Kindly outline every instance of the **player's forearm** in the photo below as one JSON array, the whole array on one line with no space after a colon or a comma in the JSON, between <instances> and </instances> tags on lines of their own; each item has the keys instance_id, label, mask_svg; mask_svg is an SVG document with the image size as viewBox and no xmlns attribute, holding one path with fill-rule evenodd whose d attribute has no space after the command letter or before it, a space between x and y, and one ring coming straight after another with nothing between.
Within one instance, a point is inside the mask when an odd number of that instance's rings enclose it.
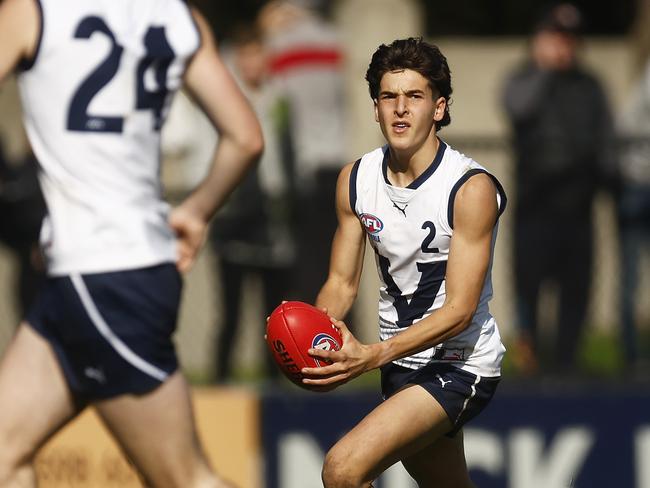
<instances>
[{"instance_id":1,"label":"player's forearm","mask_svg":"<svg viewBox=\"0 0 650 488\"><path fill-rule=\"evenodd\" d=\"M412 355L435 346L461 333L471 322L475 310L466 306L456 306L450 303L433 312L431 315L391 338L375 345L375 356L376 367L384 365L394 360Z\"/></svg>"},{"instance_id":2,"label":"player's forearm","mask_svg":"<svg viewBox=\"0 0 650 488\"><path fill-rule=\"evenodd\" d=\"M329 278L319 293L315 305L319 308L327 308L328 314L342 321L352 306L357 295L358 287L351 283L333 278Z\"/></svg>"},{"instance_id":3,"label":"player's forearm","mask_svg":"<svg viewBox=\"0 0 650 488\"><path fill-rule=\"evenodd\" d=\"M253 139L249 142L238 142L221 139L217 147L213 164L208 174L195 190L187 197L182 206L189 209L207 222L223 204L234 189L244 177L246 173L258 160L262 152L263 144L261 139Z\"/></svg>"}]
</instances>

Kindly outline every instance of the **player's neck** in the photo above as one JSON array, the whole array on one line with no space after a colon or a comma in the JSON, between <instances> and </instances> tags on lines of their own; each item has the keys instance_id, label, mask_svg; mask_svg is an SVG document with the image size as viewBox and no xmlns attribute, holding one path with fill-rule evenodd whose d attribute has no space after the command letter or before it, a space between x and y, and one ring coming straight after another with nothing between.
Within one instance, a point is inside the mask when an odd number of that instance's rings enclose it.
<instances>
[{"instance_id":1,"label":"player's neck","mask_svg":"<svg viewBox=\"0 0 650 488\"><path fill-rule=\"evenodd\" d=\"M426 170L434 159L439 148L440 142L435 133L432 137L428 138L425 144L415 149L400 150L389 146L388 175L389 180L394 186L405 187L411 183Z\"/></svg>"}]
</instances>

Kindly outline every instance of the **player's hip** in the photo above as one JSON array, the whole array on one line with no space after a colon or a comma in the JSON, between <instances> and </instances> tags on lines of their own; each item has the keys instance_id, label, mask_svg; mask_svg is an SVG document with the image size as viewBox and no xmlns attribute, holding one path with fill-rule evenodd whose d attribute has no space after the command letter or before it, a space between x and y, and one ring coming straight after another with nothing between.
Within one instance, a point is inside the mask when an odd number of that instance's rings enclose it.
<instances>
[{"instance_id":1,"label":"player's hip","mask_svg":"<svg viewBox=\"0 0 650 488\"><path fill-rule=\"evenodd\" d=\"M27 322L50 342L58 358L70 387L75 395L89 401L129 393L143 393L156 387L177 369L178 365L172 338L175 329L181 294L182 282L174 264L167 263L150 267L116 272L85 274L74 273L66 276L48 278L27 316Z\"/></svg>"},{"instance_id":2,"label":"player's hip","mask_svg":"<svg viewBox=\"0 0 650 488\"><path fill-rule=\"evenodd\" d=\"M477 415L487 406L495 392L500 380L500 376L485 377L462 370L451 364L442 362L432 362L416 370L390 363L381 368L381 374L382 396L386 399L396 394L407 385L418 385L430 394L442 407L445 411L452 424L452 430L446 434L452 436L468 421Z\"/></svg>"}]
</instances>

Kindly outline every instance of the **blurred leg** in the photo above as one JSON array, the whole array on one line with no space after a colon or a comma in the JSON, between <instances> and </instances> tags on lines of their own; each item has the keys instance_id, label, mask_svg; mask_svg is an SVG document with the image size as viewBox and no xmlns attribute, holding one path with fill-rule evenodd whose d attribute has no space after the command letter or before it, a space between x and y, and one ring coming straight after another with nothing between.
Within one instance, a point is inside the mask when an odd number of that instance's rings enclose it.
<instances>
[{"instance_id":1,"label":"blurred leg","mask_svg":"<svg viewBox=\"0 0 650 488\"><path fill-rule=\"evenodd\" d=\"M224 382L230 379L232 370L232 354L239 320L241 296L244 272L244 267L224 260L220 258L219 265L219 275L221 279L221 283L223 303L223 315L217 337L216 349L217 353L216 378L216 382Z\"/></svg>"},{"instance_id":2,"label":"blurred leg","mask_svg":"<svg viewBox=\"0 0 650 488\"><path fill-rule=\"evenodd\" d=\"M637 334L635 322L636 296L639 278L638 268L640 256L640 248L642 241L642 235L631 225L623 225L620 232L621 242L621 275L620 300L620 312L622 331L622 341L624 353L624 361L627 366L632 366L636 363L638 356Z\"/></svg>"},{"instance_id":3,"label":"blurred leg","mask_svg":"<svg viewBox=\"0 0 650 488\"><path fill-rule=\"evenodd\" d=\"M639 373L642 369L638 363L640 356L639 337L636 321L636 304L642 299L639 288L639 266L641 262L641 254L643 249L650 250L650 187L646 185L626 187L619 205L619 214L621 257L620 315L622 331L622 341L625 364L630 369L639 367Z\"/></svg>"},{"instance_id":4,"label":"blurred leg","mask_svg":"<svg viewBox=\"0 0 650 488\"><path fill-rule=\"evenodd\" d=\"M265 317L268 317L272 312L282 301L287 299L290 278L288 268L261 268L259 272L262 282L265 308L264 309ZM280 377L281 373L270 352L265 351L265 363L267 372L269 376L275 379ZM264 320L263 324L267 323Z\"/></svg>"},{"instance_id":5,"label":"blurred leg","mask_svg":"<svg viewBox=\"0 0 650 488\"><path fill-rule=\"evenodd\" d=\"M15 336L5 353L0 368L0 405L2 405L0 417L0 487L25 487L36 486L36 480L32 465L34 455L38 448L78 412L74 403L54 353L48 343L30 327L23 323L19 327Z\"/></svg>"},{"instance_id":6,"label":"blurred leg","mask_svg":"<svg viewBox=\"0 0 650 488\"><path fill-rule=\"evenodd\" d=\"M559 307L558 328L556 352L556 364L561 371L570 372L575 369L577 362L577 357L586 317L589 300L592 270L592 258L593 238L589 221L587 226L582 228L578 225L572 226L571 242L565 250L565 258L559 270L558 283L560 291L559 298Z\"/></svg>"},{"instance_id":7,"label":"blurred leg","mask_svg":"<svg viewBox=\"0 0 650 488\"><path fill-rule=\"evenodd\" d=\"M544 259L540 255L540 250L543 246L540 241L539 226L537 222L518 222L515 234L515 267L514 271L518 335L513 360L518 370L524 373L531 374L537 372L540 352L537 308L541 284L546 274Z\"/></svg>"},{"instance_id":8,"label":"blurred leg","mask_svg":"<svg viewBox=\"0 0 650 488\"><path fill-rule=\"evenodd\" d=\"M95 405L100 416L121 445L127 455L145 479L148 486L156 488L225 488L230 486L215 475L202 451L196 431L188 385L182 375L177 372L158 388L147 394L139 396L127 395L99 402Z\"/></svg>"}]
</instances>

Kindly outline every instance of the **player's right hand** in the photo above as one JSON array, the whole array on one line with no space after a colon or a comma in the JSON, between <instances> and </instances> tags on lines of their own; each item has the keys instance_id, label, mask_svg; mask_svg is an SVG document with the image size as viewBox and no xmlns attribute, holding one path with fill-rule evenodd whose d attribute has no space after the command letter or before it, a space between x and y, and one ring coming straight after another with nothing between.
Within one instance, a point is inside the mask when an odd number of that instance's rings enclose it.
<instances>
[{"instance_id":1,"label":"player's right hand","mask_svg":"<svg viewBox=\"0 0 650 488\"><path fill-rule=\"evenodd\" d=\"M173 209L170 213L168 221L170 226L175 233L177 238L177 250L178 254L177 267L180 272L184 273L190 270L207 236L207 222L201 217L181 206Z\"/></svg>"}]
</instances>

